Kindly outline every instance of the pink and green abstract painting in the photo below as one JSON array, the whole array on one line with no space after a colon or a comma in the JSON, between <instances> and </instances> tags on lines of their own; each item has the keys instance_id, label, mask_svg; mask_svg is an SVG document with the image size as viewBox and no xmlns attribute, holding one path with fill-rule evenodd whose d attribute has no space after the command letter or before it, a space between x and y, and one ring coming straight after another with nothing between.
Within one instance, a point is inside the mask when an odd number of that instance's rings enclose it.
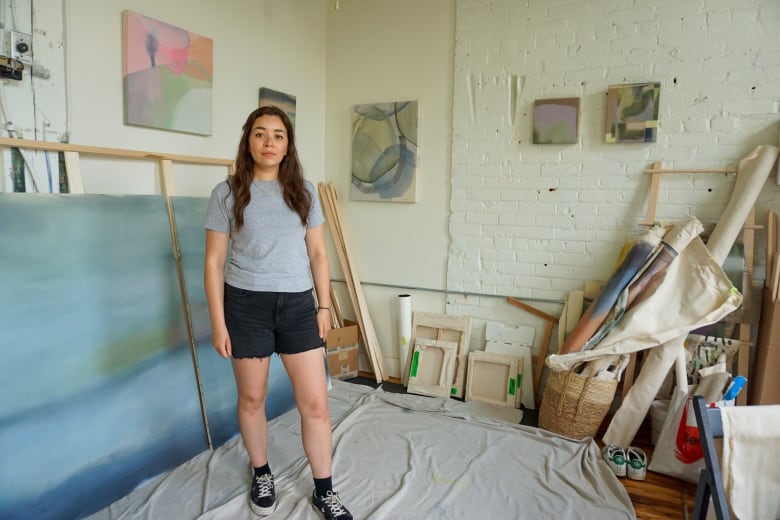
<instances>
[{"instance_id":1,"label":"pink and green abstract painting","mask_svg":"<svg viewBox=\"0 0 780 520\"><path fill-rule=\"evenodd\" d=\"M205 135L212 135L213 40L131 11L125 11L123 15L124 21L124 62L123 67L125 124L135 125Z\"/></svg>"}]
</instances>

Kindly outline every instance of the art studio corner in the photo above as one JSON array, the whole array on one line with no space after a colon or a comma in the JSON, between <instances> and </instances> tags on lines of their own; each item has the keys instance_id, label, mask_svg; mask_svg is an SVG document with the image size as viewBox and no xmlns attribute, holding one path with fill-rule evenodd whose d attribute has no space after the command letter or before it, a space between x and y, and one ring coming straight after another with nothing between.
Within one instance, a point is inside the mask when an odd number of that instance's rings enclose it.
<instances>
[{"instance_id":1,"label":"art studio corner","mask_svg":"<svg viewBox=\"0 0 780 520\"><path fill-rule=\"evenodd\" d=\"M205 228L212 188L241 171L241 125L254 109L271 104L294 131L294 149L322 216L329 264L328 325L320 334L332 432L332 483L356 519L780 519L780 273L780 4L775 0L511 0L168 0L0 0L0 352L0 518L11 520L259 519L247 502L250 464L239 427L236 367L215 352L204 280ZM274 468L276 504L267 518L322 519L310 502L312 474L302 444L305 428L283 358L271 355L266 403L268 463Z\"/></svg>"}]
</instances>

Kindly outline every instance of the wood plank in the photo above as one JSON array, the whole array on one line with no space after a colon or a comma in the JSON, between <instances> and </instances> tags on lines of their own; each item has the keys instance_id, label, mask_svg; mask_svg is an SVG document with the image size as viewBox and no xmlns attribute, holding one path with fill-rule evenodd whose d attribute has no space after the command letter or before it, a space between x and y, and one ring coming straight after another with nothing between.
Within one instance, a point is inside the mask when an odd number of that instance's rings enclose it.
<instances>
[{"instance_id":1,"label":"wood plank","mask_svg":"<svg viewBox=\"0 0 780 520\"><path fill-rule=\"evenodd\" d=\"M746 218L742 232L744 257L743 286L742 290L743 294L742 310L745 315L749 314L751 309L753 290L752 284L754 260L755 230L748 228L755 224L755 207L753 207ZM739 325L739 339L742 343L739 349L737 360L737 373L746 377L750 381L752 377L750 370L750 352L751 324L743 320ZM747 405L748 391L740 392L736 399L736 405Z\"/></svg>"},{"instance_id":2,"label":"wood plank","mask_svg":"<svg viewBox=\"0 0 780 520\"><path fill-rule=\"evenodd\" d=\"M173 172L173 165L171 160L167 159L163 159L159 161L159 163L161 184L163 193L167 198L175 195L175 186Z\"/></svg>"},{"instance_id":3,"label":"wood plank","mask_svg":"<svg viewBox=\"0 0 780 520\"><path fill-rule=\"evenodd\" d=\"M369 358L369 362L374 370L374 361L369 350L367 338L364 331L364 325L360 316L357 310L357 300L356 289L354 283L354 278L350 275L349 260L343 243L341 230L339 229L335 214L333 202L330 197L330 194L324 184L319 184L320 197L324 212L330 229L334 244L340 264L344 273L349 293L353 306L366 353Z\"/></svg>"},{"instance_id":4,"label":"wood plank","mask_svg":"<svg viewBox=\"0 0 780 520\"><path fill-rule=\"evenodd\" d=\"M780 294L780 259L776 255L773 268L772 280L773 280L771 289L771 301L777 301Z\"/></svg>"},{"instance_id":5,"label":"wood plank","mask_svg":"<svg viewBox=\"0 0 780 520\"><path fill-rule=\"evenodd\" d=\"M174 154L147 151L80 145L47 141L41 141L0 137L0 146L8 146L29 149L64 152L74 152L88 155L107 156L119 158L142 159L149 159L153 160L168 159L174 162L232 167L234 161L230 159L225 159Z\"/></svg>"},{"instance_id":6,"label":"wood plank","mask_svg":"<svg viewBox=\"0 0 780 520\"><path fill-rule=\"evenodd\" d=\"M213 448L212 438L210 432L208 417L206 411L201 374L197 360L197 347L195 339L194 327L192 321L181 256L181 252L175 220L175 216L171 196L175 195L175 191L172 160L167 159L159 160L159 170L163 194L165 198L173 251L180 291L180 296L188 338L191 358L194 371L202 420L204 425L206 440L209 449Z\"/></svg>"},{"instance_id":7,"label":"wood plank","mask_svg":"<svg viewBox=\"0 0 780 520\"><path fill-rule=\"evenodd\" d=\"M338 297L331 284L330 290L331 304L335 321L339 327L344 327L344 320L343 315Z\"/></svg>"},{"instance_id":8,"label":"wood plank","mask_svg":"<svg viewBox=\"0 0 780 520\"><path fill-rule=\"evenodd\" d=\"M752 281L752 277L754 264L755 231L757 228L755 225L755 207L753 207L747 217L743 226L743 248L745 260L745 270L749 280Z\"/></svg>"},{"instance_id":9,"label":"wood plank","mask_svg":"<svg viewBox=\"0 0 780 520\"><path fill-rule=\"evenodd\" d=\"M522 309L531 314L546 320L547 321L553 323L557 323L558 318L533 307L513 297L507 297L507 302L514 306Z\"/></svg>"},{"instance_id":10,"label":"wood plank","mask_svg":"<svg viewBox=\"0 0 780 520\"><path fill-rule=\"evenodd\" d=\"M660 186L660 172L656 171L662 167L662 161L655 161L653 164L653 172L651 180L651 184L648 202L647 214L646 217L645 224L650 226L654 225Z\"/></svg>"},{"instance_id":11,"label":"wood plank","mask_svg":"<svg viewBox=\"0 0 780 520\"><path fill-rule=\"evenodd\" d=\"M63 153L68 181L68 192L72 194L84 194L85 190L80 165L79 153L74 151L66 151Z\"/></svg>"},{"instance_id":12,"label":"wood plank","mask_svg":"<svg viewBox=\"0 0 780 520\"><path fill-rule=\"evenodd\" d=\"M736 174L738 170L735 168L694 169L676 168L663 168L662 161L654 161L651 168L643 170L643 173L652 175L646 219L641 225L650 226L654 225L655 221L661 177L663 174Z\"/></svg>"},{"instance_id":13,"label":"wood plank","mask_svg":"<svg viewBox=\"0 0 780 520\"><path fill-rule=\"evenodd\" d=\"M356 318L365 349L373 370L374 362L372 357L368 349L367 339L364 332L364 326L357 310L357 296L353 277L349 275L349 261L343 244L341 232L338 226L334 212L333 203L327 190L324 184L319 184L320 197L324 212L330 229L334 244L340 264L344 273L349 295L355 309Z\"/></svg>"},{"instance_id":14,"label":"wood plank","mask_svg":"<svg viewBox=\"0 0 780 520\"><path fill-rule=\"evenodd\" d=\"M657 161L653 163L653 168L643 170L643 173L648 174L684 173L685 174L736 174L738 170L735 168L726 168L704 169L691 169L671 168L665 169L661 167L656 167Z\"/></svg>"},{"instance_id":15,"label":"wood plank","mask_svg":"<svg viewBox=\"0 0 780 520\"><path fill-rule=\"evenodd\" d=\"M336 248L347 283L365 349L375 375L377 382L383 381L386 374L382 354L371 318L367 311L367 307L361 284L356 272L352 268L352 264L335 191L333 184L327 185L320 183L319 187L320 195Z\"/></svg>"},{"instance_id":16,"label":"wood plank","mask_svg":"<svg viewBox=\"0 0 780 520\"><path fill-rule=\"evenodd\" d=\"M603 289L604 283L600 281L586 281L584 286L583 299L592 301L596 299Z\"/></svg>"},{"instance_id":17,"label":"wood plank","mask_svg":"<svg viewBox=\"0 0 780 520\"><path fill-rule=\"evenodd\" d=\"M365 330L364 333L367 340L366 346L370 353L373 360L373 367L376 374L377 381L383 381L386 375L383 356L365 298L360 281L356 272L352 266L352 262L350 253L351 249L347 242L346 233L344 232L343 221L337 195L334 184L332 182L326 187L330 195L330 199L333 205L334 213L337 224L348 262L350 276L353 278L358 305L356 309Z\"/></svg>"},{"instance_id":18,"label":"wood plank","mask_svg":"<svg viewBox=\"0 0 780 520\"><path fill-rule=\"evenodd\" d=\"M534 394L536 397L536 403L538 407L541 403L542 396L539 390L550 339L552 335L553 322L548 321L546 326L539 353L539 361L534 369L533 381L534 389Z\"/></svg>"},{"instance_id":19,"label":"wood plank","mask_svg":"<svg viewBox=\"0 0 780 520\"><path fill-rule=\"evenodd\" d=\"M567 302L569 305L569 312L567 316L567 320L565 326L565 331L567 334L572 331L581 317L583 312L584 294L583 290L569 291Z\"/></svg>"},{"instance_id":20,"label":"wood plank","mask_svg":"<svg viewBox=\"0 0 780 520\"><path fill-rule=\"evenodd\" d=\"M777 250L778 244L777 240L778 218L778 214L771 210L767 211L767 223L766 228L767 232L766 247L765 274L765 286L774 289L775 279L773 279L775 262L777 262Z\"/></svg>"},{"instance_id":21,"label":"wood plank","mask_svg":"<svg viewBox=\"0 0 780 520\"><path fill-rule=\"evenodd\" d=\"M540 346L533 377L534 393L538 406L541 401L541 393L539 389L540 384L550 340L552 336L553 325L558 322L558 318L533 307L513 297L507 297L507 302L530 313L547 321L544 335Z\"/></svg>"}]
</instances>

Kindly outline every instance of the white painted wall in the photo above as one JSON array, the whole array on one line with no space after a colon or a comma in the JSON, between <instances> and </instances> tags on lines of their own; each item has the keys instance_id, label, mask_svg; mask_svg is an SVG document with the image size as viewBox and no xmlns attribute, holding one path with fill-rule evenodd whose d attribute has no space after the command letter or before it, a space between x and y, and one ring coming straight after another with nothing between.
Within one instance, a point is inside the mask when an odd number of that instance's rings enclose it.
<instances>
[{"instance_id":1,"label":"white painted wall","mask_svg":"<svg viewBox=\"0 0 780 520\"><path fill-rule=\"evenodd\" d=\"M505 295L528 297L541 310L556 315L560 297L586 280L607 278L622 246L644 216L649 180L640 171L658 158L675 167L717 167L733 164L759 143L777 144L780 95L780 4L775 0L635 0L425 0L340 0L339 11L332 0L231 0L230 7L204 0L134 1L131 9L215 39L214 136L204 137L127 126L122 123L121 12L127 5L116 0L68 0L50 7L64 12L70 133L73 143L232 158L244 116L256 105L259 87L270 87L297 95L299 150L309 179L333 181L339 194L351 249L390 374L397 375L398 339L394 299L399 292L412 293L414 310L462 314L475 317L472 348L481 348L485 319L535 325L539 342L545 323L505 303ZM420 137L417 200L415 204L349 202L350 111L353 104L416 98L420 103ZM657 144L603 145L606 86L636 81L661 81L661 125ZM671 220L692 212L704 219L716 219L728 199L734 179L717 177L665 179L657 216ZM534 98L581 96L580 143L570 146L531 145L531 110ZM84 159L86 190L95 193L160 193L155 168ZM224 172L176 166L177 191L182 194L205 196ZM523 78L514 124L510 124L506 82L513 74ZM780 209L780 188L768 182L759 202L759 221L768 207ZM475 120L470 122L467 73L473 78ZM349 314L345 284L334 283ZM343 279L335 254L331 252L334 278Z\"/></svg>"},{"instance_id":2,"label":"white painted wall","mask_svg":"<svg viewBox=\"0 0 780 520\"><path fill-rule=\"evenodd\" d=\"M5 137L9 136L42 141L62 141L66 126L64 43L61 6L51 10L51 5L41 6L39 1L33 8L31 0L0 0L0 55L10 58L18 57L10 38L15 34L31 41L31 48L20 57L23 68L21 79L0 78L0 133ZM44 155L31 152L23 154L34 175L26 175L25 182L31 191L36 187L43 192L59 192L56 155L50 156L48 164ZM9 150L2 154L3 173L0 177L0 191L13 191L13 183L11 176L11 155Z\"/></svg>"},{"instance_id":3,"label":"white painted wall","mask_svg":"<svg viewBox=\"0 0 780 520\"><path fill-rule=\"evenodd\" d=\"M780 6L775 0L722 1L676 0L633 1L617 0L458 0L435 2L342 0L340 11L328 10L327 179L336 183L344 210L358 272L363 281L446 289L446 294L413 291L413 309L473 316L472 348L481 348L486 319L535 325L538 349L546 323L504 302L506 294L522 297L541 310L557 316L567 290L581 288L584 281L609 277L624 241L642 230L635 225L645 217L650 178L640 172L655 160L681 168L732 166L758 144L778 144L780 89L780 32L776 31ZM420 178L418 203L412 205L349 202L349 111L352 104L411 98L420 98ZM660 128L656 144L604 144L605 100L608 85L655 80L662 82ZM717 219L730 196L734 177L671 177L663 181L657 216L668 221L691 213L708 222ZM580 140L576 146L531 145L532 107L534 99L581 96ZM394 288L366 286L369 306L387 361L392 362L397 346L393 308ZM769 181L758 204L758 220L763 222L767 208L780 209L780 189ZM516 111L510 118L507 81L515 75L522 80ZM443 110L453 92L451 127ZM474 95L474 120L470 119L469 74ZM450 67L451 42L455 42L453 75L442 69ZM450 244L440 231L447 224ZM452 183L448 191L440 181Z\"/></svg>"},{"instance_id":4,"label":"white painted wall","mask_svg":"<svg viewBox=\"0 0 780 520\"><path fill-rule=\"evenodd\" d=\"M732 166L759 144L777 144L780 115L780 4L774 0L714 1L536 0L457 0L453 125L451 246L448 269L448 288L453 291L482 292L557 299L591 279L606 279L613 269L624 240L632 236L645 215L650 179L641 172L657 159L682 169ZM607 88L610 84L661 81L660 124L657 143L604 144ZM682 176L664 179L656 217L670 221L692 213L703 220L716 220L730 197L734 176ZM531 145L533 103L536 98L581 97L580 141L575 145ZM767 185L758 208L758 220L764 220L767 207L780 207L780 190L772 180ZM515 74L521 81L516 113L509 115L508 83ZM474 312L462 305L459 312Z\"/></svg>"},{"instance_id":5,"label":"white painted wall","mask_svg":"<svg viewBox=\"0 0 780 520\"><path fill-rule=\"evenodd\" d=\"M54 9L36 3L33 10L32 0L0 0L0 54L7 57L15 56L14 50L9 47L8 37L14 32L32 37L32 49L25 55L22 61L24 68L21 80L7 79L0 80L0 92L5 113L1 115L13 123L15 131L29 139L58 141L65 129L65 91L62 12L61 5Z\"/></svg>"},{"instance_id":6,"label":"white painted wall","mask_svg":"<svg viewBox=\"0 0 780 520\"><path fill-rule=\"evenodd\" d=\"M335 184L344 218L350 250L358 276L365 283L364 290L389 375L398 376L399 339L396 295L405 292L411 294L413 310L445 313L445 295L446 277L450 188L449 171L451 149L452 63L454 44L454 3L450 0L399 0L391 2L376 0L340 0L338 11L330 1L327 16L327 49L326 180ZM351 111L354 104L397 101L419 100L419 131L416 203L351 202L348 197L351 169ZM345 283L334 283L343 307L350 307ZM331 261L334 278L344 280L336 256L332 251ZM409 289L404 287L426 288L434 291ZM368 369L365 358L360 365Z\"/></svg>"},{"instance_id":7,"label":"white painted wall","mask_svg":"<svg viewBox=\"0 0 780 520\"><path fill-rule=\"evenodd\" d=\"M323 178L325 97L325 4L320 0L263 0L231 0L229 10L224 3L202 0L136 0L130 4L116 0L66 0L64 4L68 92L70 119L70 143L233 159L235 154L242 124L250 111L257 107L260 86L283 91L297 96L297 134L299 154L307 176L316 182ZM213 135L207 137L125 125L123 121L122 68L122 11L126 8L211 38L214 43ZM82 158L82 167L86 191L92 193L161 193L155 165ZM176 193L205 197L226 172L219 168L175 166ZM57 2L50 9L64 9Z\"/></svg>"}]
</instances>

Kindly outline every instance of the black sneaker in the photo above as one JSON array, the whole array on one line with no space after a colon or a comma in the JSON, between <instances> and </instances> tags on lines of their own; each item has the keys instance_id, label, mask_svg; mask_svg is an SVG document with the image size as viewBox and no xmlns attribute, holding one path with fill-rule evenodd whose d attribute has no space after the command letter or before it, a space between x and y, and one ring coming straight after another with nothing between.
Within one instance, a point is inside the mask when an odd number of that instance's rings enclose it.
<instances>
[{"instance_id":1,"label":"black sneaker","mask_svg":"<svg viewBox=\"0 0 780 520\"><path fill-rule=\"evenodd\" d=\"M256 514L262 516L266 516L272 513L275 508L275 492L273 476L269 473L261 475L253 475L253 481L249 499L250 508Z\"/></svg>"},{"instance_id":2,"label":"black sneaker","mask_svg":"<svg viewBox=\"0 0 780 520\"><path fill-rule=\"evenodd\" d=\"M321 512L327 520L352 520L353 518L351 514L343 505L337 493L329 490L324 497L318 496L315 491L312 496L312 503L313 507Z\"/></svg>"}]
</instances>

